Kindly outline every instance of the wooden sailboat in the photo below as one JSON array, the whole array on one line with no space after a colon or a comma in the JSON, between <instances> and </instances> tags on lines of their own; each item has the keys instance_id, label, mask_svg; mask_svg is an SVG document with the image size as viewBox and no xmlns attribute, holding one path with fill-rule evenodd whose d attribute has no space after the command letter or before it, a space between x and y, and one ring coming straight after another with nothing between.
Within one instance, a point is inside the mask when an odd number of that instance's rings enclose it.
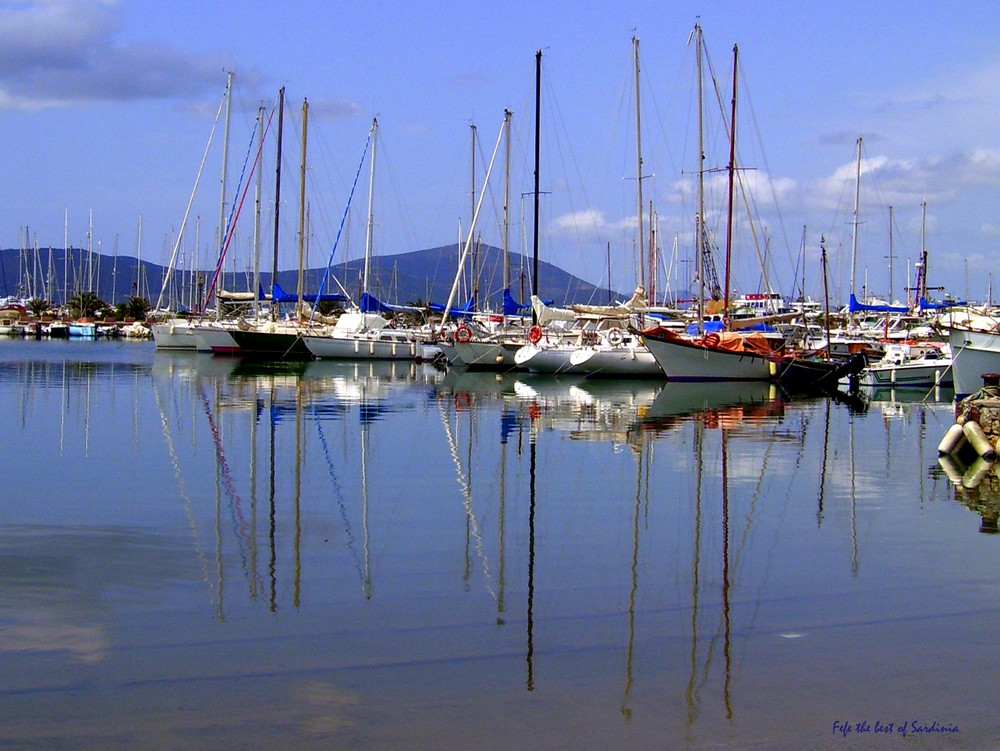
<instances>
[{"instance_id":1,"label":"wooden sailboat","mask_svg":"<svg viewBox=\"0 0 1000 751\"><path fill-rule=\"evenodd\" d=\"M728 320L732 242L737 99L738 46L733 47L733 77L729 141L728 188L728 215L726 249L725 290L722 331L706 333L696 337L682 335L669 328L659 325L643 329L641 333L647 346L669 380L680 381L744 381L769 380L775 376L778 353L773 350L769 342L760 334L739 334L732 331ZM702 85L701 78L702 39L700 25L696 25L694 35L697 46L697 58L699 66L699 100ZM703 230L704 203L702 195L699 200L698 232L700 241ZM704 150L700 148L699 163L699 176L704 172ZM699 145L702 140L699 118ZM701 258L701 246L697 250ZM699 296L704 300L704 292Z\"/></svg>"}]
</instances>

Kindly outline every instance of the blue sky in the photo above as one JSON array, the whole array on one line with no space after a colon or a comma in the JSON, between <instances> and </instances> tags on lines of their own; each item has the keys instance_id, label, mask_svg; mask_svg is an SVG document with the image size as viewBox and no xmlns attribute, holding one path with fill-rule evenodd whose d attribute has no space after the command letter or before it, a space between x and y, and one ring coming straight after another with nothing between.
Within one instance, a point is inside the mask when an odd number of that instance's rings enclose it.
<instances>
[{"instance_id":1,"label":"blue sky","mask_svg":"<svg viewBox=\"0 0 1000 751\"><path fill-rule=\"evenodd\" d=\"M752 223L738 207L734 236L734 287L747 292L761 287L760 256L774 288L796 294L803 270L798 249L806 231L805 292L820 298L819 241L826 236L832 289L843 299L849 286L856 141L864 138L855 287L888 294L889 206L893 206L893 297L903 298L921 247L921 203L926 201L930 283L960 297L985 298L1000 236L1000 145L997 141L1000 13L992 2L591 2L245 2L239 5L181 0L0 0L0 122L6 147L0 171L0 247L16 247L28 226L32 243L62 247L67 212L70 244L85 247L91 211L95 249L136 256L138 217L142 217L142 258L166 263L188 202L230 69L235 72L227 190L232 203L259 104L272 108L279 87L286 86L280 266L291 269L295 262L302 99L309 100L308 142L309 266L323 265L329 256L373 116L379 119L373 251L385 255L455 242L471 217L471 126L478 130L476 179L480 186L507 107L514 112L512 246L530 251L531 221L531 184L535 51L543 50L541 256L595 282L606 283L609 255L612 285L624 291L633 285L636 200L632 36L639 39L644 204L654 203L664 269L682 287L688 278L694 222L694 52L688 37L698 18L724 106L729 106L733 43L740 48L737 161L743 178L737 191L757 207ZM194 204L181 252L185 263L206 266L216 252L223 147L219 125ZM363 254L367 187L366 164L335 261ZM729 157L709 81L706 167L724 169ZM709 172L706 220L724 246L725 173ZM478 227L485 242L499 244L500 157ZM232 247L230 269L250 265L252 188ZM264 225L273 213L274 148L272 131L263 153Z\"/></svg>"}]
</instances>

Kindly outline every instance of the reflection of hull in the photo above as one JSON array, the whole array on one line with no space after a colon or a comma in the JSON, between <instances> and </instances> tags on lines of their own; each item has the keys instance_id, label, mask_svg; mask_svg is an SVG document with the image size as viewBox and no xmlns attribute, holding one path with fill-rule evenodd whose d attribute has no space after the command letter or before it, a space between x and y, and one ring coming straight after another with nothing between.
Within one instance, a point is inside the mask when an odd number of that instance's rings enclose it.
<instances>
[{"instance_id":1,"label":"reflection of hull","mask_svg":"<svg viewBox=\"0 0 1000 751\"><path fill-rule=\"evenodd\" d=\"M352 337L312 335L302 337L306 347L313 356L323 359L338 359L361 360L367 359L384 360L414 360L422 357L422 343L415 341L402 341L374 336L370 337L362 335Z\"/></svg>"},{"instance_id":2,"label":"reflection of hull","mask_svg":"<svg viewBox=\"0 0 1000 751\"><path fill-rule=\"evenodd\" d=\"M763 382L727 383L667 382L656 396L646 416L650 419L688 414L709 409L744 405L769 407L780 402L776 388L773 384Z\"/></svg>"},{"instance_id":3,"label":"reflection of hull","mask_svg":"<svg viewBox=\"0 0 1000 751\"><path fill-rule=\"evenodd\" d=\"M680 338L670 332L660 332L654 329L643 332L646 345L670 381L765 381L771 379L773 363L766 356L745 352L736 352L704 346L700 343Z\"/></svg>"},{"instance_id":4,"label":"reflection of hull","mask_svg":"<svg viewBox=\"0 0 1000 751\"><path fill-rule=\"evenodd\" d=\"M948 330L950 351L953 359L952 368L955 394L958 399L977 392L983 386L982 375L990 373L1000 373L1000 333L952 328Z\"/></svg>"}]
</instances>

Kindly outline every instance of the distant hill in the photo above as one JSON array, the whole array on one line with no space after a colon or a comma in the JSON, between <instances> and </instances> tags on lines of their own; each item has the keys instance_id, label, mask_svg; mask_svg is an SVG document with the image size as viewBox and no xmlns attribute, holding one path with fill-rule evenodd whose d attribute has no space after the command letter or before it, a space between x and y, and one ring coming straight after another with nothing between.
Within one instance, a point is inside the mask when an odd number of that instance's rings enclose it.
<instances>
[{"instance_id":1,"label":"distant hill","mask_svg":"<svg viewBox=\"0 0 1000 751\"><path fill-rule=\"evenodd\" d=\"M166 267L130 256L107 256L80 249L44 248L37 250L0 249L0 297L44 297L60 304L79 291L92 291L112 305L138 293L155 304L166 273ZM454 281L461 248L451 245L370 259L370 292L384 302L401 304L435 302L446 303ZM462 306L468 299L474 279L478 277L480 307L499 308L502 302L502 250L484 245L477 253L471 253L453 305ZM599 288L551 264L539 261L539 296L558 305L573 303L605 303L612 299L625 299L629 296ZM209 271L174 269L169 292L170 307L190 307L211 277ZM511 254L511 292L516 299L527 301L531 288L530 279L531 259L518 254ZM331 273L355 300L360 294L363 258L333 266ZM222 283L224 290L249 291L253 277L248 273L224 273ZM304 272L305 291L317 292L326 269L315 267ZM297 271L279 271L277 281L287 293L296 291ZM271 285L270 273L261 272L261 285L268 291ZM325 291L340 291L335 280L329 279ZM474 278L472 268L479 270Z\"/></svg>"}]
</instances>

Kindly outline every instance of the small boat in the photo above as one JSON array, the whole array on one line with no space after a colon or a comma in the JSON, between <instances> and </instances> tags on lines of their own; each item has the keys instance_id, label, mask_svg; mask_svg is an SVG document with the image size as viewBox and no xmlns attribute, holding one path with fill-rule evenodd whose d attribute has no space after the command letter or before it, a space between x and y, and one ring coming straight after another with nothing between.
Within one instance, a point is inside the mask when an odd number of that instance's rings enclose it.
<instances>
[{"instance_id":1,"label":"small boat","mask_svg":"<svg viewBox=\"0 0 1000 751\"><path fill-rule=\"evenodd\" d=\"M96 338L97 334L97 324L92 321L79 320L68 323L68 333L70 338Z\"/></svg>"},{"instance_id":2,"label":"small boat","mask_svg":"<svg viewBox=\"0 0 1000 751\"><path fill-rule=\"evenodd\" d=\"M937 386L951 386L954 382L952 371L952 358L947 344L929 342L922 345L904 343L887 345L886 352L882 359L867 366L858 376L858 385L872 387L889 386L899 388L903 387L926 388Z\"/></svg>"}]
</instances>

